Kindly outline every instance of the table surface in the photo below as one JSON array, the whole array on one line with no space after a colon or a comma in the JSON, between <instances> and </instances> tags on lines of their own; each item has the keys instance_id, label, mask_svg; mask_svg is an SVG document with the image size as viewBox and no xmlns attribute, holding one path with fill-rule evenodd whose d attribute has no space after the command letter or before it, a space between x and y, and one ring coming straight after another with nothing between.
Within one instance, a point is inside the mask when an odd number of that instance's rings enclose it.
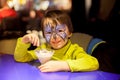
<instances>
[{"instance_id":1,"label":"table surface","mask_svg":"<svg viewBox=\"0 0 120 80\"><path fill-rule=\"evenodd\" d=\"M58 72L44 73L40 72L36 66L30 63L25 63L15 62L14 57L13 59L13 55L4 55L0 56L0 80L120 80L120 74L116 74L100 71L83 72Z\"/></svg>"}]
</instances>

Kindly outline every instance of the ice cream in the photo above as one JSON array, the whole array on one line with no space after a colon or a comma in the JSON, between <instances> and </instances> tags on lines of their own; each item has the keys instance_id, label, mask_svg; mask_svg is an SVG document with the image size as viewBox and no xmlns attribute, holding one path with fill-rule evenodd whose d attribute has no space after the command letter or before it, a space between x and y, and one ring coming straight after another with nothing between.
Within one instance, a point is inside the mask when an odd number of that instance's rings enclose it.
<instances>
[{"instance_id":1,"label":"ice cream","mask_svg":"<svg viewBox=\"0 0 120 80\"><path fill-rule=\"evenodd\" d=\"M35 52L37 57L38 57L39 60L41 64L45 63L45 62L49 61L54 53L54 51L53 50L41 49L42 50L38 50Z\"/></svg>"}]
</instances>

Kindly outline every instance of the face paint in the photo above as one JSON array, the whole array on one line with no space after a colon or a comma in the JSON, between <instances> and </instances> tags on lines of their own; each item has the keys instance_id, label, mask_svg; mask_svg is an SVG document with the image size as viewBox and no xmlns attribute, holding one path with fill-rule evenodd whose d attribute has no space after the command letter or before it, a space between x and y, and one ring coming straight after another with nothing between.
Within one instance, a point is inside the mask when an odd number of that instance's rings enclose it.
<instances>
[{"instance_id":1,"label":"face paint","mask_svg":"<svg viewBox=\"0 0 120 80\"><path fill-rule=\"evenodd\" d=\"M52 33L52 29L49 24L44 28L45 36L48 43L50 41L51 33Z\"/></svg>"},{"instance_id":2,"label":"face paint","mask_svg":"<svg viewBox=\"0 0 120 80\"><path fill-rule=\"evenodd\" d=\"M55 27L54 28L50 27L49 23L45 28L44 30L45 34L45 35L47 42L50 42L50 39L52 35L55 40L56 38L57 34L59 36L64 40L66 39L65 26L66 25L58 25Z\"/></svg>"},{"instance_id":3,"label":"face paint","mask_svg":"<svg viewBox=\"0 0 120 80\"><path fill-rule=\"evenodd\" d=\"M57 25L56 27L56 31L57 35L59 35L64 41L66 37L65 29L65 25Z\"/></svg>"}]
</instances>

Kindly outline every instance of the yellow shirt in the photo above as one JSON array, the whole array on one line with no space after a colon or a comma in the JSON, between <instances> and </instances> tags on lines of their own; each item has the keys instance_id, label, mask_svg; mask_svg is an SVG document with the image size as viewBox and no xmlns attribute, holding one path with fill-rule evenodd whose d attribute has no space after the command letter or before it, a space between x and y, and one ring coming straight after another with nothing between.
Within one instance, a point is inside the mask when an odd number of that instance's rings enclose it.
<instances>
[{"instance_id":1,"label":"yellow shirt","mask_svg":"<svg viewBox=\"0 0 120 80\"><path fill-rule=\"evenodd\" d=\"M90 71L97 70L99 68L99 64L97 59L94 57L88 54L84 51L82 47L81 47L76 44L72 44L70 40L69 40L67 44L68 45L66 45L62 48L58 50L55 50L55 52L53 56L52 57L53 60L62 60L67 61L68 64L71 70L71 72L78 71ZM15 50L14 55L14 59L19 62L28 62L34 60L38 59L37 58L35 54L35 50L39 50L41 48L39 47L35 48L37 49L32 50L28 50L28 49L30 46L29 42L28 44L22 43L21 38L18 38L17 44ZM48 46L44 45L42 46L45 48Z\"/></svg>"}]
</instances>

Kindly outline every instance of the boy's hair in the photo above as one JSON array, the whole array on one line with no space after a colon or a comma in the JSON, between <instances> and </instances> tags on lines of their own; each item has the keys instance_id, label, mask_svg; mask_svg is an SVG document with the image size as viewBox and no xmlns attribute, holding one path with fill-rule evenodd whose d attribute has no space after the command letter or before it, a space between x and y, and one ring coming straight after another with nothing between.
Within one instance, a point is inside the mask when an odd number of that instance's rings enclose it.
<instances>
[{"instance_id":1,"label":"boy's hair","mask_svg":"<svg viewBox=\"0 0 120 80\"><path fill-rule=\"evenodd\" d=\"M70 33L74 32L73 31L73 28L71 20L68 14L67 13L60 10L50 10L45 13L43 18L42 19L41 23L42 31L44 26L44 21L48 18L52 20L54 24L55 22L56 26L58 24L57 21L61 23L59 24L65 24L68 28Z\"/></svg>"}]
</instances>

